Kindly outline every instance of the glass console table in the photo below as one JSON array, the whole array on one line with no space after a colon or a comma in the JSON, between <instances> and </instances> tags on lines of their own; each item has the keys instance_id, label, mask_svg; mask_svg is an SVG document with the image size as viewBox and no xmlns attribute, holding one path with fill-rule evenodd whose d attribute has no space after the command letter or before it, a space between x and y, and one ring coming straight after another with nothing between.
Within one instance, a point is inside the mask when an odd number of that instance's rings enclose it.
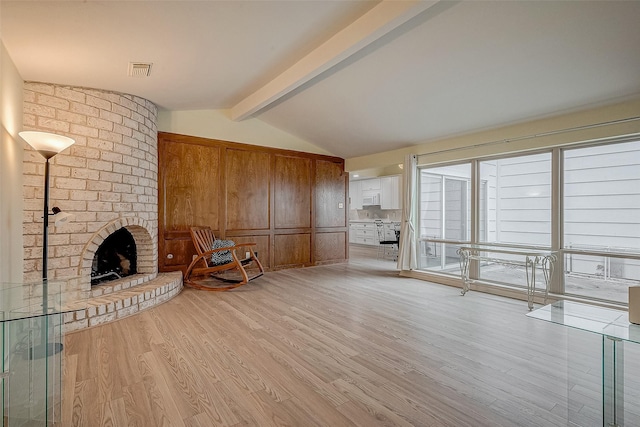
<instances>
[{"instance_id":1,"label":"glass console table","mask_svg":"<svg viewBox=\"0 0 640 427\"><path fill-rule=\"evenodd\" d=\"M567 301L559 301L531 312L526 316L573 328L602 335L602 386L603 426L612 427L624 427L624 342L640 343L640 325L630 324L628 318L628 312Z\"/></svg>"},{"instance_id":2,"label":"glass console table","mask_svg":"<svg viewBox=\"0 0 640 427\"><path fill-rule=\"evenodd\" d=\"M26 284L0 284L0 327L2 342L1 348L0 375L2 402L0 409L4 427L23 427L60 425L62 364L63 351L63 314L84 308L82 300L78 300L71 294L65 294L59 291L62 284L49 281L46 299L42 296L43 288L42 283Z\"/></svg>"}]
</instances>

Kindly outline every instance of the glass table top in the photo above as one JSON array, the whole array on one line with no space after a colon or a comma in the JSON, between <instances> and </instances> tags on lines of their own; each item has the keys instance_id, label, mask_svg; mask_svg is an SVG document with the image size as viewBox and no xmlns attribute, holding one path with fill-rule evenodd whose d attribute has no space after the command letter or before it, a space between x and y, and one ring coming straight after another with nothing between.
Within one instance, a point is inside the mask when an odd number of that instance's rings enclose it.
<instances>
[{"instance_id":1,"label":"glass table top","mask_svg":"<svg viewBox=\"0 0 640 427\"><path fill-rule=\"evenodd\" d=\"M633 324L629 322L627 311L607 308L569 301L559 301L527 313L527 316L538 319L574 328L603 335L609 337L631 342L640 343L640 325Z\"/></svg>"},{"instance_id":2,"label":"glass table top","mask_svg":"<svg viewBox=\"0 0 640 427\"><path fill-rule=\"evenodd\" d=\"M16 320L43 316L44 315L61 314L76 311L87 307L87 299L79 297L79 292L62 292L62 282L53 281L49 281L47 288L47 297L43 299L43 292L44 288L42 282L16 284L0 283L0 323Z\"/></svg>"}]
</instances>

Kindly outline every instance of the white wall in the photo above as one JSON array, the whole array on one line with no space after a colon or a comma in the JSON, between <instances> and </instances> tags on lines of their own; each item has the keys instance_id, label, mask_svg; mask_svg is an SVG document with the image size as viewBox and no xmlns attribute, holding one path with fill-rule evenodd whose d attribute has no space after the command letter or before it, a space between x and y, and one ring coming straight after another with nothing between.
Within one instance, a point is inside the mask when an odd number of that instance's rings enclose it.
<instances>
[{"instance_id":1,"label":"white wall","mask_svg":"<svg viewBox=\"0 0 640 427\"><path fill-rule=\"evenodd\" d=\"M23 264L22 209L23 205L22 192L22 175L23 143L17 132L22 131L23 95L23 81L0 39L0 115L2 122L0 141L0 284L22 282Z\"/></svg>"},{"instance_id":2,"label":"white wall","mask_svg":"<svg viewBox=\"0 0 640 427\"><path fill-rule=\"evenodd\" d=\"M406 154L420 154L419 162L429 164L476 158L505 153L515 153L534 149L631 134L640 133L640 120L626 120L640 116L640 98L631 100L610 105L591 108L575 112L562 114L503 127L434 141L427 141L415 146L364 156L346 159L344 168L348 171L357 171L394 164L402 163Z\"/></svg>"},{"instance_id":3,"label":"white wall","mask_svg":"<svg viewBox=\"0 0 640 427\"><path fill-rule=\"evenodd\" d=\"M308 142L267 124L255 118L238 121L230 120L230 110L205 110L171 111L160 110L158 116L158 130L164 132L242 143L284 149L327 155L333 154Z\"/></svg>"}]
</instances>

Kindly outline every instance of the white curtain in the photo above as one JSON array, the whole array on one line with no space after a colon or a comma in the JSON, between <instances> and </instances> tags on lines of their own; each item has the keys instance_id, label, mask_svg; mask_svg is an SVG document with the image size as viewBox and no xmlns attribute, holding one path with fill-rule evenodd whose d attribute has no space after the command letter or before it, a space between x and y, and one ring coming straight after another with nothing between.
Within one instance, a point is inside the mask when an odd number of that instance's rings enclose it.
<instances>
[{"instance_id":1,"label":"white curtain","mask_svg":"<svg viewBox=\"0 0 640 427\"><path fill-rule=\"evenodd\" d=\"M417 155L410 154L405 157L403 171L404 169L404 178L402 220L400 236L400 240L398 260L398 269L403 270L413 270L417 268L417 252L415 226L415 215L417 204Z\"/></svg>"}]
</instances>

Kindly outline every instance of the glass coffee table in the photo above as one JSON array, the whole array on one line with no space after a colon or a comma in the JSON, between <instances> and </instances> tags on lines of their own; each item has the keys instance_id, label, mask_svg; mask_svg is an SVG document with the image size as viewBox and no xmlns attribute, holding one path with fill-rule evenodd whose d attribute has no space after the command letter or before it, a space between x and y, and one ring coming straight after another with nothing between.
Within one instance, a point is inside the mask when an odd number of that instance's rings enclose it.
<instances>
[{"instance_id":1,"label":"glass coffee table","mask_svg":"<svg viewBox=\"0 0 640 427\"><path fill-rule=\"evenodd\" d=\"M568 301L559 301L528 313L527 316L538 319L581 330L598 334L602 336L602 386L603 426L612 427L619 427L624 426L624 342L640 343L640 325L631 324L628 319L628 312L624 311Z\"/></svg>"},{"instance_id":2,"label":"glass coffee table","mask_svg":"<svg viewBox=\"0 0 640 427\"><path fill-rule=\"evenodd\" d=\"M46 426L61 425L62 379L64 350L63 345L64 338L63 319L65 315L86 308L86 300L73 293L62 292L65 283L49 281L46 287L41 283L0 284L0 425L9 427L18 426Z\"/></svg>"}]
</instances>

